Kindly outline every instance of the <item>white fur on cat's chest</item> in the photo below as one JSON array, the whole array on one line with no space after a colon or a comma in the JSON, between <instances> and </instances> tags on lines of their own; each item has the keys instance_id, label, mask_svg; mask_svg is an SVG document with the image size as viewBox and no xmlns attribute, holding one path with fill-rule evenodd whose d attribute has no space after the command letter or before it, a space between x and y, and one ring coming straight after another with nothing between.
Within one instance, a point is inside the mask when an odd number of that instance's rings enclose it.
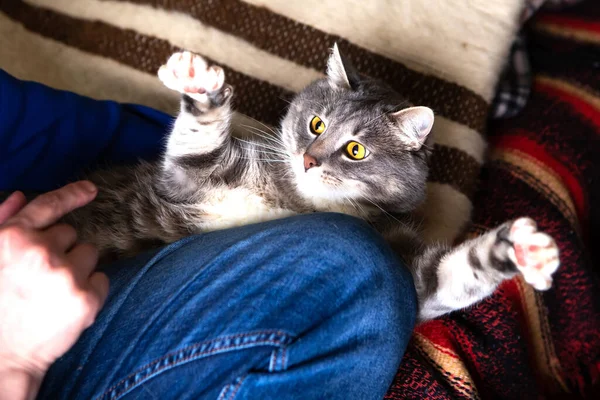
<instances>
[{"instance_id":1,"label":"white fur on cat's chest","mask_svg":"<svg viewBox=\"0 0 600 400\"><path fill-rule=\"evenodd\" d=\"M250 190L243 188L223 188L211 190L210 195L206 197L199 207L204 215L202 219L202 231L210 231L240 226L282 218L297 214L292 210L269 206L263 198Z\"/></svg>"}]
</instances>

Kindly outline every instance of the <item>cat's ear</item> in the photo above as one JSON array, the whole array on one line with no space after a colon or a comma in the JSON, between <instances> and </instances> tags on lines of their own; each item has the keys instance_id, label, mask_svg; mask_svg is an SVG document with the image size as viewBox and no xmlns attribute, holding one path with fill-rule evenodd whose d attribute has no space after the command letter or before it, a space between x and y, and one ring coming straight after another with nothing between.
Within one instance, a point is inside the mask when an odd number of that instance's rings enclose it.
<instances>
[{"instance_id":1,"label":"cat's ear","mask_svg":"<svg viewBox=\"0 0 600 400\"><path fill-rule=\"evenodd\" d=\"M342 57L336 42L333 47L327 63L327 75L332 86L336 88L347 89L353 89L358 81L359 77L358 72Z\"/></svg>"},{"instance_id":2,"label":"cat's ear","mask_svg":"<svg viewBox=\"0 0 600 400\"><path fill-rule=\"evenodd\" d=\"M402 131L402 140L408 145L411 150L419 150L426 140L433 126L434 120L434 112L428 107L419 106L417 107L410 107L391 114L392 117Z\"/></svg>"}]
</instances>

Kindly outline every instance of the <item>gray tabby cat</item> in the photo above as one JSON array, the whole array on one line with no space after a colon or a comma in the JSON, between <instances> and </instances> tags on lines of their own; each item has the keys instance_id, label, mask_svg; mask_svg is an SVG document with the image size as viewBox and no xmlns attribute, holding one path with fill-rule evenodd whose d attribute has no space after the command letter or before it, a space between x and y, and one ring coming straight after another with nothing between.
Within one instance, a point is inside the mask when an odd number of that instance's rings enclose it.
<instances>
[{"instance_id":1,"label":"gray tabby cat","mask_svg":"<svg viewBox=\"0 0 600 400\"><path fill-rule=\"evenodd\" d=\"M244 140L231 136L232 87L224 83L223 69L209 65L200 56L186 52L174 54L157 74L167 87L183 94L182 105L160 161L98 173L90 178L100 187L98 198L88 206L73 213L68 220L77 227L82 238L96 244L104 252L115 251L121 254L134 254L152 244L172 242L192 234L317 211L342 212L367 220L383 234L412 270L419 300L419 320L424 321L470 305L490 295L501 282L521 273L526 281L539 290L548 289L559 263L557 246L551 237L538 231L533 220L522 218L504 224L480 237L453 248L442 245L425 245L410 213L424 200L430 148L427 143L435 116L429 108L412 106L387 85L359 74L346 63L335 46L328 61L326 77L311 84L293 99L276 135L258 140Z\"/></svg>"}]
</instances>

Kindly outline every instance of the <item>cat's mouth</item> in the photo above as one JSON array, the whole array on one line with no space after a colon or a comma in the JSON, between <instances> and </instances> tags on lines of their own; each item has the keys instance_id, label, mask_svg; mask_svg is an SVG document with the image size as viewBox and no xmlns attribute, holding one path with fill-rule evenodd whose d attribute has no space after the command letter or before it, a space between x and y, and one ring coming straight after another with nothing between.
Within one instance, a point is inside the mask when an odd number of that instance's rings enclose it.
<instances>
[{"instance_id":1,"label":"cat's mouth","mask_svg":"<svg viewBox=\"0 0 600 400\"><path fill-rule=\"evenodd\" d=\"M351 191L343 180L339 178L329 171L322 165L306 169L304 165L304 160L302 155L294 155L292 163L296 186L301 196L309 200L313 200L333 202L344 202L348 197L352 195Z\"/></svg>"}]
</instances>

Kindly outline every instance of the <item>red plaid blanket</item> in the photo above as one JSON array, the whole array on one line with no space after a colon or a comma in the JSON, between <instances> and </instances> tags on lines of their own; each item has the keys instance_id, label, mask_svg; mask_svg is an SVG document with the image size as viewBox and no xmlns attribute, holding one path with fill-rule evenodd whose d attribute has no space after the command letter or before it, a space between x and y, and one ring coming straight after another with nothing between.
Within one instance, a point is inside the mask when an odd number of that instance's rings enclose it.
<instances>
[{"instance_id":1,"label":"red plaid blanket","mask_svg":"<svg viewBox=\"0 0 600 400\"><path fill-rule=\"evenodd\" d=\"M600 1L587 1L571 9L559 13L544 12L531 23L530 44L535 75L533 91L525 110L516 118L493 122L489 129L491 149L476 201L472 233L479 233L508 219L523 215L533 216L541 228L555 237L560 247L562 264L556 276L553 288L549 292L537 293L518 279L506 283L490 298L471 309L418 327L387 397L391 399L408 398L446 399L455 398L597 398L600 394L600 285L597 264L600 259L600 208L600 44Z\"/></svg>"}]
</instances>

